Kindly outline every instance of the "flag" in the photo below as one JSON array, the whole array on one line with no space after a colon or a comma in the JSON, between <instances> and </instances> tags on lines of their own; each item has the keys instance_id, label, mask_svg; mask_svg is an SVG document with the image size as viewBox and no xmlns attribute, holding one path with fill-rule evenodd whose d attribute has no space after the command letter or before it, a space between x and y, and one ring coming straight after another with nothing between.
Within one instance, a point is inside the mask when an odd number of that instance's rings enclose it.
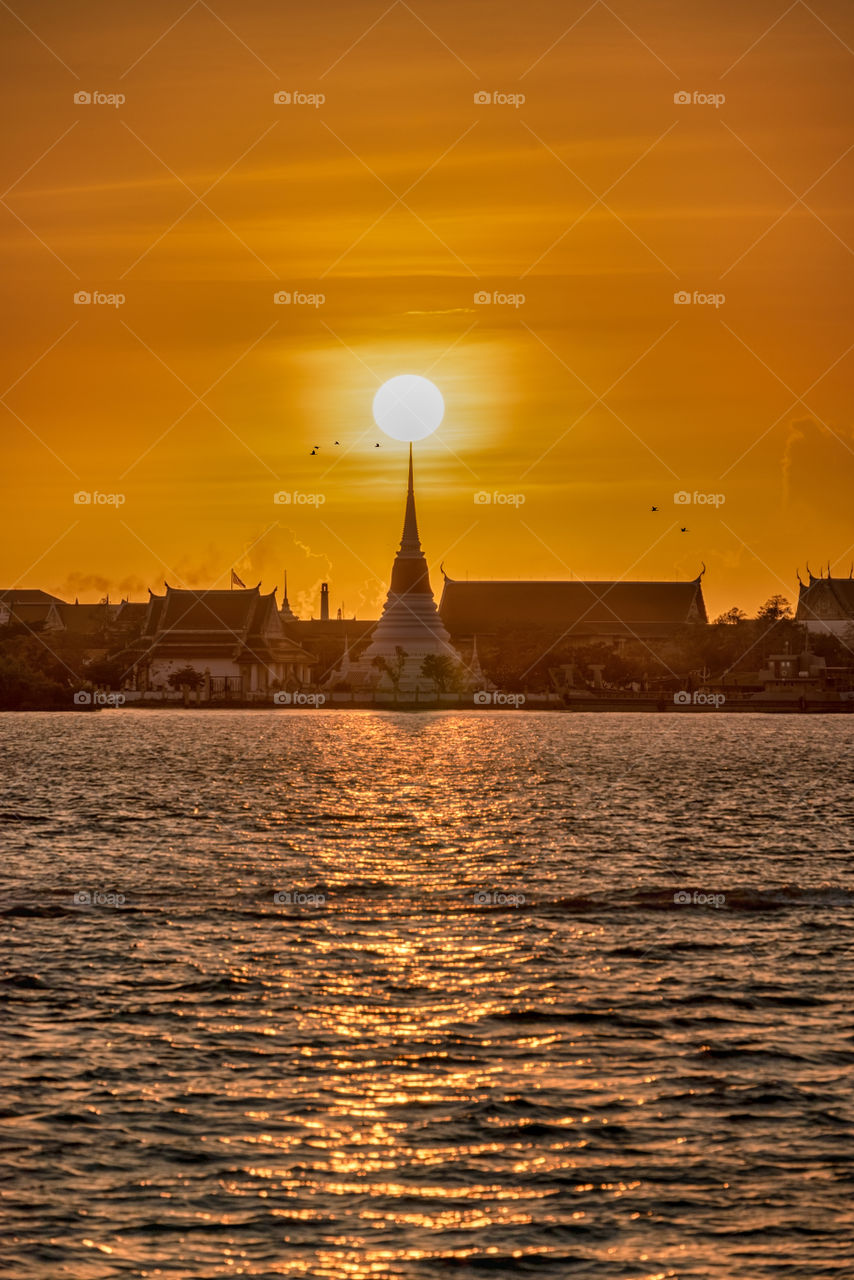
<instances>
[{"instance_id":1,"label":"flag","mask_svg":"<svg viewBox=\"0 0 854 1280\"><path fill-rule=\"evenodd\" d=\"M235 586L246 589L245 585L232 567L231 574L231 586L232 590Z\"/></svg>"}]
</instances>

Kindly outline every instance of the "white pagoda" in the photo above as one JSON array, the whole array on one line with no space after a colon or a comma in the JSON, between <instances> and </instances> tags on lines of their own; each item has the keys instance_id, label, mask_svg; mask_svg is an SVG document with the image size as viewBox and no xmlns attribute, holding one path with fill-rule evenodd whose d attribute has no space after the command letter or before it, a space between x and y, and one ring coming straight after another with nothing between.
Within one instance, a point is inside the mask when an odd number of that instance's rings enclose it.
<instances>
[{"instance_id":1,"label":"white pagoda","mask_svg":"<svg viewBox=\"0 0 854 1280\"><path fill-rule=\"evenodd\" d=\"M330 683L347 682L354 691L385 691L404 698L435 696L437 684L434 676L424 673L424 659L430 657L447 660L439 665L442 674L460 691L482 686L481 671L468 670L452 643L438 611L430 583L428 567L419 538L414 494L412 448L410 443L408 481L402 539L393 564L389 589L382 613L366 650L354 661L347 653L331 676Z\"/></svg>"}]
</instances>

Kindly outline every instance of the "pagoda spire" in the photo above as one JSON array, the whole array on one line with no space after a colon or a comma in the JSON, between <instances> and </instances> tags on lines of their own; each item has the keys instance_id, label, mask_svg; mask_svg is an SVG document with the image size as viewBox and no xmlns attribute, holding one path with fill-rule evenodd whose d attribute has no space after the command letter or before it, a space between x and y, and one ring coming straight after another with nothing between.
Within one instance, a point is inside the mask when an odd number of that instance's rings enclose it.
<instances>
[{"instance_id":1,"label":"pagoda spire","mask_svg":"<svg viewBox=\"0 0 854 1280\"><path fill-rule=\"evenodd\" d=\"M414 490L412 446L410 442L409 451L408 482L403 529L400 546L393 565L390 588L392 593L400 596L411 592L427 594L432 598L427 562L422 549L418 531Z\"/></svg>"},{"instance_id":2,"label":"pagoda spire","mask_svg":"<svg viewBox=\"0 0 854 1280\"><path fill-rule=\"evenodd\" d=\"M372 633L367 647L354 661L347 651L330 679L340 680L342 669L352 689L367 691L373 696L378 689L383 696L418 700L419 693L436 697L433 675L424 675L424 662L429 657L446 659L466 687L476 687L483 682L478 670L473 676L464 667L439 613L430 584L428 566L419 538L414 490L413 451L410 444L403 530L400 545L394 557L388 593L381 615Z\"/></svg>"},{"instance_id":3,"label":"pagoda spire","mask_svg":"<svg viewBox=\"0 0 854 1280\"><path fill-rule=\"evenodd\" d=\"M404 554L421 556L422 552L418 530L414 491L412 442L409 444L408 483L403 530L400 547L400 552Z\"/></svg>"},{"instance_id":4,"label":"pagoda spire","mask_svg":"<svg viewBox=\"0 0 854 1280\"><path fill-rule=\"evenodd\" d=\"M418 661L429 653L454 654L449 644L449 637L438 613L430 583L428 565L420 541L417 524L414 485L412 448L410 443L404 522L400 546L393 561L389 591L382 613L365 656L369 661L377 655L394 655L398 646Z\"/></svg>"},{"instance_id":5,"label":"pagoda spire","mask_svg":"<svg viewBox=\"0 0 854 1280\"><path fill-rule=\"evenodd\" d=\"M294 613L289 603L287 581L287 570L283 570L283 574L284 582L283 581L284 588L282 605L279 611L280 616L283 621L298 621L298 617Z\"/></svg>"}]
</instances>

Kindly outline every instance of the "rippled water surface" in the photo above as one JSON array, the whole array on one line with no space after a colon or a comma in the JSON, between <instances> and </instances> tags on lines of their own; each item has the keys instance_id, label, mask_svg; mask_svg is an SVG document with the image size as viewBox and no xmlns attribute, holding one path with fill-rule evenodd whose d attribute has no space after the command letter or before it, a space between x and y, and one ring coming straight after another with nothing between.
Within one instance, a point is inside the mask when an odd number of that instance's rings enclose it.
<instances>
[{"instance_id":1,"label":"rippled water surface","mask_svg":"<svg viewBox=\"0 0 854 1280\"><path fill-rule=\"evenodd\" d=\"M854 718L832 717L125 711L0 717L5 878L2 895L2 1271L13 1280L126 1277L317 1277L326 1280L511 1276L731 1280L854 1276L852 845L854 841Z\"/></svg>"}]
</instances>

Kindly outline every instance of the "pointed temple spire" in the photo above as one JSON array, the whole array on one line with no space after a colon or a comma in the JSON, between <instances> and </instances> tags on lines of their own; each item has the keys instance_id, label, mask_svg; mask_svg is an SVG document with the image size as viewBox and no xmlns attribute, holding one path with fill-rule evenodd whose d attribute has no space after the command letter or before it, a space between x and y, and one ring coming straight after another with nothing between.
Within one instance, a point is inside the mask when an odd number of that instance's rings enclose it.
<instances>
[{"instance_id":1,"label":"pointed temple spire","mask_svg":"<svg viewBox=\"0 0 854 1280\"><path fill-rule=\"evenodd\" d=\"M412 443L409 447L409 458L408 483L403 531L400 548L401 553L411 555L422 555L418 531L414 492Z\"/></svg>"},{"instance_id":2,"label":"pointed temple spire","mask_svg":"<svg viewBox=\"0 0 854 1280\"><path fill-rule=\"evenodd\" d=\"M410 593L420 593L432 596L427 563L421 545L418 530L414 490L412 446L410 442L409 453L408 482L403 529L400 546L393 565L390 588L390 594L401 596Z\"/></svg>"},{"instance_id":3,"label":"pointed temple spire","mask_svg":"<svg viewBox=\"0 0 854 1280\"><path fill-rule=\"evenodd\" d=\"M284 589L281 609L279 610L280 616L283 621L298 621L297 617L292 610L288 599L287 576L287 571L284 569Z\"/></svg>"},{"instance_id":4,"label":"pointed temple spire","mask_svg":"<svg viewBox=\"0 0 854 1280\"><path fill-rule=\"evenodd\" d=\"M428 565L420 543L415 504L412 447L410 443L407 488L403 529L400 546L393 563L388 595L380 618L365 656L369 660L379 655L394 655L399 646L410 656L420 672L421 659L429 653L455 655L449 644L449 637L439 615L430 584Z\"/></svg>"},{"instance_id":5,"label":"pointed temple spire","mask_svg":"<svg viewBox=\"0 0 854 1280\"><path fill-rule=\"evenodd\" d=\"M329 678L330 682L345 680L352 690L373 696L377 691L386 698L410 700L437 699L434 674L424 674L424 662L428 657L445 659L459 686L467 690L479 687L484 681L475 652L476 669L472 673L462 662L438 611L430 584L428 566L419 537L414 489L413 452L410 444L403 529L400 545L393 562L389 588L383 609L366 649L354 660L347 650Z\"/></svg>"}]
</instances>

